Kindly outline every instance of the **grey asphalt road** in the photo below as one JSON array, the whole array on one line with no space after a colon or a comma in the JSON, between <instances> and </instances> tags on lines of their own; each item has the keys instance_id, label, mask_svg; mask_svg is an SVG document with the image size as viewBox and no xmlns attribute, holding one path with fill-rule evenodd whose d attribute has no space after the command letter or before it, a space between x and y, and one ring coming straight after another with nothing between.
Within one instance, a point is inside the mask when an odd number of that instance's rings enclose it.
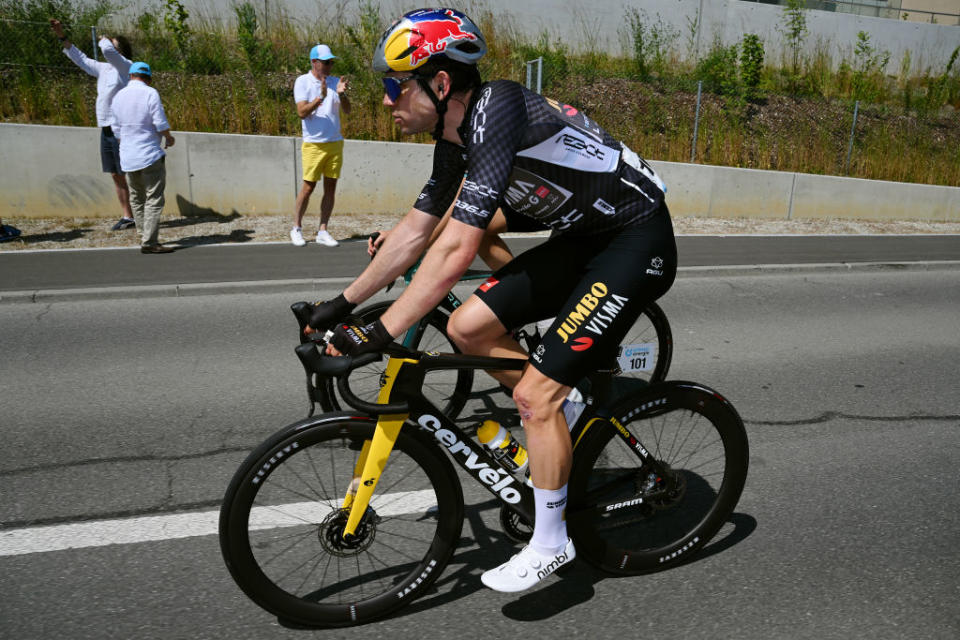
<instances>
[{"instance_id":1,"label":"grey asphalt road","mask_svg":"<svg viewBox=\"0 0 960 640\"><path fill-rule=\"evenodd\" d=\"M335 249L316 247L296 248L285 243L202 246L190 247L169 255L143 255L136 249L76 250L32 252L0 252L0 291L19 291L160 285L194 283L218 283L342 278L355 276L367 259L362 242L345 242ZM681 267L766 264L771 265L825 263L838 264L960 260L960 235L932 235L928 236L684 236L677 239ZM543 238L519 237L508 240L512 249L517 252L541 242Z\"/></svg>"},{"instance_id":2,"label":"grey asphalt road","mask_svg":"<svg viewBox=\"0 0 960 640\"><path fill-rule=\"evenodd\" d=\"M614 580L581 564L532 593L514 596L486 591L478 575L516 550L501 534L491 502L471 487L467 489L468 518L459 550L434 591L394 617L347 632L287 630L241 595L222 565L215 534L2 556L7 534L41 523L72 536L68 525L122 518L213 512L234 469L255 444L279 427L306 414L288 293L4 305L0 310L0 372L4 401L0 425L5 455L0 458L0 573L7 588L0 600L0 638L255 638L456 636L464 639L520 636L720 638L956 638L960 632L960 477L955 473L960 442L960 391L955 381L960 352L960 269L891 269L681 277L661 303L672 323L676 350L670 378L698 380L723 392L743 414L751 444L751 476L732 521L696 561L668 572Z\"/></svg>"}]
</instances>

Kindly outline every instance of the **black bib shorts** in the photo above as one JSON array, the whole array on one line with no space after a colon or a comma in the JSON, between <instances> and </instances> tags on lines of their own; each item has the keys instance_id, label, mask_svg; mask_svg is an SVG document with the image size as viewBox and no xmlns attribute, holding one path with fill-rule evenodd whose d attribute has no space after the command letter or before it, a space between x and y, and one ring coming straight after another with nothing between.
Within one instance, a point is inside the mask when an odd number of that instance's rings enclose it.
<instances>
[{"instance_id":1,"label":"black bib shorts","mask_svg":"<svg viewBox=\"0 0 960 640\"><path fill-rule=\"evenodd\" d=\"M611 363L623 338L645 307L668 291L676 277L677 251L670 217L664 204L662 212L644 223L590 236L558 235L523 253L497 272L474 292L508 330L551 317L556 319L531 357L531 364L548 377L567 386L573 386L586 375Z\"/></svg>"}]
</instances>

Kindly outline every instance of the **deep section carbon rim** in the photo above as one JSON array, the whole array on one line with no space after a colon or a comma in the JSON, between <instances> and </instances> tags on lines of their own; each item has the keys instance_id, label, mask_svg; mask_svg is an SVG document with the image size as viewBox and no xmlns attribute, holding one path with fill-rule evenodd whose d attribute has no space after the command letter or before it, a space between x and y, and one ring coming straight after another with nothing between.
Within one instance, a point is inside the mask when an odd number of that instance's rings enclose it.
<instances>
[{"instance_id":1,"label":"deep section carbon rim","mask_svg":"<svg viewBox=\"0 0 960 640\"><path fill-rule=\"evenodd\" d=\"M613 413L636 440L632 443L624 440L613 423L600 419L591 424L575 458L568 520L578 553L599 567L615 573L639 573L657 570L688 559L715 534L730 515L742 491L748 464L748 445L740 418L727 402L711 392L682 383L663 383L637 396L637 402L625 402ZM634 450L639 444L657 459L657 467L644 465Z\"/></svg>"},{"instance_id":2,"label":"deep section carbon rim","mask_svg":"<svg viewBox=\"0 0 960 640\"><path fill-rule=\"evenodd\" d=\"M442 571L459 537L463 515L462 498L448 461L416 439L402 432L381 478L371 503L352 540L342 536L347 514L341 507L364 440L373 436L373 421L341 419L331 424L309 427L279 438L250 457L230 486L221 518L221 545L231 573L248 596L279 618L302 624L349 625L378 617L418 596Z\"/></svg>"}]
</instances>

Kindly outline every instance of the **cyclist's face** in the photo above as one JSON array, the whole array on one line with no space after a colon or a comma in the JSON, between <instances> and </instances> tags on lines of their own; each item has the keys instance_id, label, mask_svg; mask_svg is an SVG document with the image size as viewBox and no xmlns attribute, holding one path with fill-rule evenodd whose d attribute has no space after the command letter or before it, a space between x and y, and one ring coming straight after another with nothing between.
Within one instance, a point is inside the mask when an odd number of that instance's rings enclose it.
<instances>
[{"instance_id":1,"label":"cyclist's face","mask_svg":"<svg viewBox=\"0 0 960 640\"><path fill-rule=\"evenodd\" d=\"M384 106L390 108L394 121L405 135L413 134L433 130L438 116L434 104L424 92L417 81L408 73L392 72L385 75L400 80L407 79L400 86L400 94L393 98L385 91L383 99Z\"/></svg>"}]
</instances>

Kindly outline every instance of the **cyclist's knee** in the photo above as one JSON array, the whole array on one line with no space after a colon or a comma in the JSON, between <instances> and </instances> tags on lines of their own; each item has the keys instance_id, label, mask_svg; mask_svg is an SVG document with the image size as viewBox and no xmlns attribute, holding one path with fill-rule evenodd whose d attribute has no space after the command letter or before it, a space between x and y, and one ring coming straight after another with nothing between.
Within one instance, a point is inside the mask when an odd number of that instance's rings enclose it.
<instances>
[{"instance_id":1,"label":"cyclist's knee","mask_svg":"<svg viewBox=\"0 0 960 640\"><path fill-rule=\"evenodd\" d=\"M453 312L447 324L447 333L460 350L466 353L476 353L476 347L498 337L503 334L503 330L496 318L483 304L481 309L476 304L472 304L468 301Z\"/></svg>"},{"instance_id":2,"label":"cyclist's knee","mask_svg":"<svg viewBox=\"0 0 960 640\"><path fill-rule=\"evenodd\" d=\"M513 398L525 427L536 426L540 424L548 417L556 414L562 410L562 403L569 389L560 383L548 378L530 366L513 391Z\"/></svg>"}]
</instances>

